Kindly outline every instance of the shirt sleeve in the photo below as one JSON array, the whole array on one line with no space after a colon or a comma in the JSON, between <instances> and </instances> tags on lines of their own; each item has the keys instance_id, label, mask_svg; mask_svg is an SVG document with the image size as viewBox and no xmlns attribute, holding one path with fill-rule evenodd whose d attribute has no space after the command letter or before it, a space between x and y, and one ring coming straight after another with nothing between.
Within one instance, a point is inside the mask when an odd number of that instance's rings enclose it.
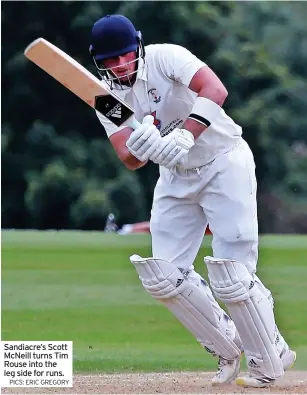
<instances>
[{"instance_id":1,"label":"shirt sleeve","mask_svg":"<svg viewBox=\"0 0 307 395\"><path fill-rule=\"evenodd\" d=\"M157 57L159 65L162 71L167 77L184 85L189 86L190 82L197 71L206 65L206 64L185 48L181 46L172 44L162 44L160 48L157 53Z\"/></svg>"},{"instance_id":2,"label":"shirt sleeve","mask_svg":"<svg viewBox=\"0 0 307 395\"><path fill-rule=\"evenodd\" d=\"M96 114L100 122L104 128L108 137L121 130L127 126L124 123L119 127L114 124L103 115L100 112L96 111Z\"/></svg>"}]
</instances>

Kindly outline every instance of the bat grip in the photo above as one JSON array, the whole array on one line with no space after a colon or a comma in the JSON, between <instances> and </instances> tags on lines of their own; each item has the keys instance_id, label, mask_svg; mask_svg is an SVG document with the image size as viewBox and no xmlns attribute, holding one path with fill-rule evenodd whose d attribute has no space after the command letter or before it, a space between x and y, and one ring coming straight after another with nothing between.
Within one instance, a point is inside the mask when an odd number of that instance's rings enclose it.
<instances>
[{"instance_id":1,"label":"bat grip","mask_svg":"<svg viewBox=\"0 0 307 395\"><path fill-rule=\"evenodd\" d=\"M141 125L135 118L133 115L129 120L128 119L127 125L135 130L136 129L140 127Z\"/></svg>"}]
</instances>

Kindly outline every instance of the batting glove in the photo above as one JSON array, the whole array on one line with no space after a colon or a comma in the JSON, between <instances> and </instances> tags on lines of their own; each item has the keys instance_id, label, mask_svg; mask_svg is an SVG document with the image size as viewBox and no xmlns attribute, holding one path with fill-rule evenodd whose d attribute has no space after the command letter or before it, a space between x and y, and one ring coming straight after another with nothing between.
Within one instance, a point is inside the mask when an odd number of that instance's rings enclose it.
<instances>
[{"instance_id":1,"label":"batting glove","mask_svg":"<svg viewBox=\"0 0 307 395\"><path fill-rule=\"evenodd\" d=\"M141 126L133 131L130 136L126 142L126 145L128 149L135 157L141 161L145 161L149 159L152 154L153 154L160 144L162 139L158 130L154 124L153 126L154 116L148 115L144 117Z\"/></svg>"},{"instance_id":2,"label":"batting glove","mask_svg":"<svg viewBox=\"0 0 307 395\"><path fill-rule=\"evenodd\" d=\"M189 151L195 144L193 134L186 129L182 129L176 128L168 135L162 138L161 139L161 143L149 158L149 159L158 164L167 168L170 168L178 164L180 161Z\"/></svg>"}]
</instances>

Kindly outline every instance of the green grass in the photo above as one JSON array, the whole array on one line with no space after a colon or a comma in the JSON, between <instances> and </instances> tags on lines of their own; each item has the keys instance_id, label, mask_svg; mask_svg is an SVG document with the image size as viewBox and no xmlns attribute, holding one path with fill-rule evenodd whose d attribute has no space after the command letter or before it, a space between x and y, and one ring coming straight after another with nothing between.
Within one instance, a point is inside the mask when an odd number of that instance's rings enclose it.
<instances>
[{"instance_id":1,"label":"green grass","mask_svg":"<svg viewBox=\"0 0 307 395\"><path fill-rule=\"evenodd\" d=\"M129 261L128 256L134 253L150 256L150 237L141 235L121 236L90 232L36 232L2 231L2 340L74 340L74 371L100 371L109 372L122 371L213 370L216 366L216 361L202 350L193 338L164 307L150 297L144 290L138 279L136 271ZM307 369L307 236L266 236L261 238L258 275L274 294L277 322L285 337L298 352L297 369ZM206 277L206 272L201 259L210 252L210 238L206 237L202 248L197 258L196 269Z\"/></svg>"}]
</instances>

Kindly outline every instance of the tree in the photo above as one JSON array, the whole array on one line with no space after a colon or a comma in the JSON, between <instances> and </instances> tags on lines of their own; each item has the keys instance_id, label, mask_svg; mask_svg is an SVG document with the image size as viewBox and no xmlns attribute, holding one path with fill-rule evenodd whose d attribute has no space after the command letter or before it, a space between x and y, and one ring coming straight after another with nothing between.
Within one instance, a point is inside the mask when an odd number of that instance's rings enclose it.
<instances>
[{"instance_id":1,"label":"tree","mask_svg":"<svg viewBox=\"0 0 307 395\"><path fill-rule=\"evenodd\" d=\"M158 176L158 167L152 163L132 174L118 160L94 111L25 58L23 54L24 48L35 38L44 37L60 47L79 61L92 72L96 74L88 52L91 28L94 21L107 13L122 13L131 19L142 32L145 43L170 42L185 46L208 64L224 82L229 92L224 109L243 127L244 135L254 153L257 169L260 205L268 199L281 201L280 210L288 213L301 212L307 199L305 154L307 145L306 129L307 123L305 115L307 104L306 78L307 74L307 26L305 22L306 4L302 2L225 2L158 2L124 2L91 2L81 1L37 2L2 2L2 91L5 98L2 102L2 223L4 227L54 226L63 227L100 226L107 210L116 209L123 222L148 219L154 186ZM266 211L259 210L260 229L265 232L275 222L274 232L281 226L275 213L274 220L269 220ZM16 26L22 26L22 35L16 33ZM88 218L96 216L100 218L96 223ZM62 212L54 219L50 213ZM126 208L128 202L133 205L131 211ZM135 191L130 187L135 184ZM297 225L290 226L295 230Z\"/></svg>"}]
</instances>

